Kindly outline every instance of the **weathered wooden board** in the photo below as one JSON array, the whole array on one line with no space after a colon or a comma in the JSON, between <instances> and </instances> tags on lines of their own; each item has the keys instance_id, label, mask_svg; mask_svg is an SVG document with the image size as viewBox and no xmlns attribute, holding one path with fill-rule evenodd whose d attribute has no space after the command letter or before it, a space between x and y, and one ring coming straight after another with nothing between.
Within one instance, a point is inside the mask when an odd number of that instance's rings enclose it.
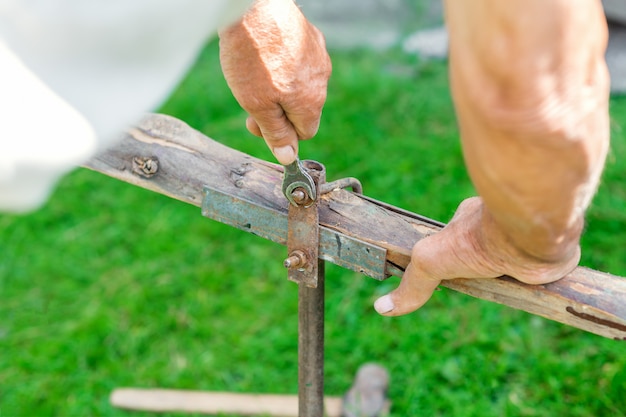
<instances>
[{"instance_id":1,"label":"weathered wooden board","mask_svg":"<svg viewBox=\"0 0 626 417\"><path fill-rule=\"evenodd\" d=\"M149 115L136 127L131 130L117 146L99 155L85 165L89 168L127 182L197 206L202 206L204 184L272 210L279 216L287 216L288 202L281 193L282 166L260 160L222 145L208 138L177 119L161 115ZM531 286L507 277L495 279L457 279L445 281L442 285L457 291L535 314L603 336L626 341L626 279L584 268L578 268L564 278L551 284ZM320 225L343 236L350 236L386 249L386 269L389 274L400 275L409 262L411 249L415 242L440 230L443 224L344 190L335 190L322 196L320 207ZM286 244L287 229L267 231L267 236L278 243Z\"/></svg>"}]
</instances>

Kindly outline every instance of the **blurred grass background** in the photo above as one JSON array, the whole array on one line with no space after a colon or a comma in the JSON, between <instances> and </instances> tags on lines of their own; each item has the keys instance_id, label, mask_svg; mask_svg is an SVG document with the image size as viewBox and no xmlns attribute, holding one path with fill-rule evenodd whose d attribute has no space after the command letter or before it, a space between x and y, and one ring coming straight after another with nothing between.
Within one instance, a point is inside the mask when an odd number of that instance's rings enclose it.
<instances>
[{"instance_id":1,"label":"blurred grass background","mask_svg":"<svg viewBox=\"0 0 626 417\"><path fill-rule=\"evenodd\" d=\"M285 248L201 217L199 209L80 168L64 179L45 208L26 216L0 215L0 416L143 416L152 414L115 409L108 404L108 395L115 387L130 386L244 392L297 393L297 290L281 267ZM626 416L626 359L624 343L608 340L518 311L474 299L443 289L421 311L394 320L376 315L371 303L398 284L396 279L380 283L331 265L327 267L326 394L343 395L360 363L378 361L391 371L392 416ZM461 199L474 194L462 161L444 63L423 62L398 52L333 52L334 72L319 134L300 148L302 157L324 162L330 180L346 176L360 177L367 195L440 220L447 221ZM193 70L162 109L221 142L261 158L273 160L262 141L248 134L244 126L245 115L231 96L220 74L216 44L209 44ZM588 225L583 241L583 265L626 276L626 181L622 160L626 154L626 99L615 97L611 102L613 140L604 180L588 216Z\"/></svg>"}]
</instances>

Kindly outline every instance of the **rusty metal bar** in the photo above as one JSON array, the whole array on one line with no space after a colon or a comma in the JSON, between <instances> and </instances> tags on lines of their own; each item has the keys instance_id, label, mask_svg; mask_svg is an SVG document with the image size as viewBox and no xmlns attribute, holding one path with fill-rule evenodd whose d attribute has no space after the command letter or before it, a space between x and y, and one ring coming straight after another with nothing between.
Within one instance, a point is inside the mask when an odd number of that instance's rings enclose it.
<instances>
[{"instance_id":1,"label":"rusty metal bar","mask_svg":"<svg viewBox=\"0 0 626 417\"><path fill-rule=\"evenodd\" d=\"M288 256L284 263L288 270L288 277L291 281L311 287L317 287L318 261L320 254L319 199L320 195L317 191L319 184L325 183L325 169L323 165L315 161L304 160L299 166L301 170L293 169L292 178L295 182L295 188L293 183L283 183L283 191L292 193L289 197L291 203L288 209L288 236L287 240ZM302 180L306 176L311 182L309 186ZM315 194L310 193L314 190ZM300 163L296 160L296 164Z\"/></svg>"},{"instance_id":2,"label":"rusty metal bar","mask_svg":"<svg viewBox=\"0 0 626 417\"><path fill-rule=\"evenodd\" d=\"M311 288L299 283L299 300L298 304L299 312L298 368L299 372L298 382L299 386L299 417L323 417L324 413L324 295L325 264L323 260L318 260L318 267L317 288Z\"/></svg>"}]
</instances>

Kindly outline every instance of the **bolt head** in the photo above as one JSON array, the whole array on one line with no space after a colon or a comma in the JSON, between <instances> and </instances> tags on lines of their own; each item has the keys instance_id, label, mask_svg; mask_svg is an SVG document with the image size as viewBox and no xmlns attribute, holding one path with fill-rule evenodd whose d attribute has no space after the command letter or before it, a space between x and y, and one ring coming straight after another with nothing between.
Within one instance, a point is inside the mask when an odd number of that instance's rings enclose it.
<instances>
[{"instance_id":1,"label":"bolt head","mask_svg":"<svg viewBox=\"0 0 626 417\"><path fill-rule=\"evenodd\" d=\"M306 202L308 198L308 196L306 192L301 188L298 188L293 191L291 195L294 201L298 204L302 204Z\"/></svg>"}]
</instances>

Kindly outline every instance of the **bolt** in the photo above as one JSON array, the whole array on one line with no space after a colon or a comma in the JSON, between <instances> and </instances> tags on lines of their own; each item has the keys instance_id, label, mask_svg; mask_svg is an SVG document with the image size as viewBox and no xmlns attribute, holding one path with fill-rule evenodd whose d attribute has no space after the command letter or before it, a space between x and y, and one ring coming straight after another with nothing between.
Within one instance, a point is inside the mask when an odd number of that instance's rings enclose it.
<instances>
[{"instance_id":1,"label":"bolt","mask_svg":"<svg viewBox=\"0 0 626 417\"><path fill-rule=\"evenodd\" d=\"M301 188L296 188L292 193L291 195L295 203L299 204L297 205L302 205L308 198L307 193Z\"/></svg>"},{"instance_id":2,"label":"bolt","mask_svg":"<svg viewBox=\"0 0 626 417\"><path fill-rule=\"evenodd\" d=\"M306 256L303 251L296 250L291 253L287 259L286 258L283 264L286 269L292 269L306 266L307 260Z\"/></svg>"},{"instance_id":3,"label":"bolt","mask_svg":"<svg viewBox=\"0 0 626 417\"><path fill-rule=\"evenodd\" d=\"M132 160L132 169L133 173L145 178L150 178L156 174L159 168L159 160L155 157L141 157L135 156Z\"/></svg>"}]
</instances>

